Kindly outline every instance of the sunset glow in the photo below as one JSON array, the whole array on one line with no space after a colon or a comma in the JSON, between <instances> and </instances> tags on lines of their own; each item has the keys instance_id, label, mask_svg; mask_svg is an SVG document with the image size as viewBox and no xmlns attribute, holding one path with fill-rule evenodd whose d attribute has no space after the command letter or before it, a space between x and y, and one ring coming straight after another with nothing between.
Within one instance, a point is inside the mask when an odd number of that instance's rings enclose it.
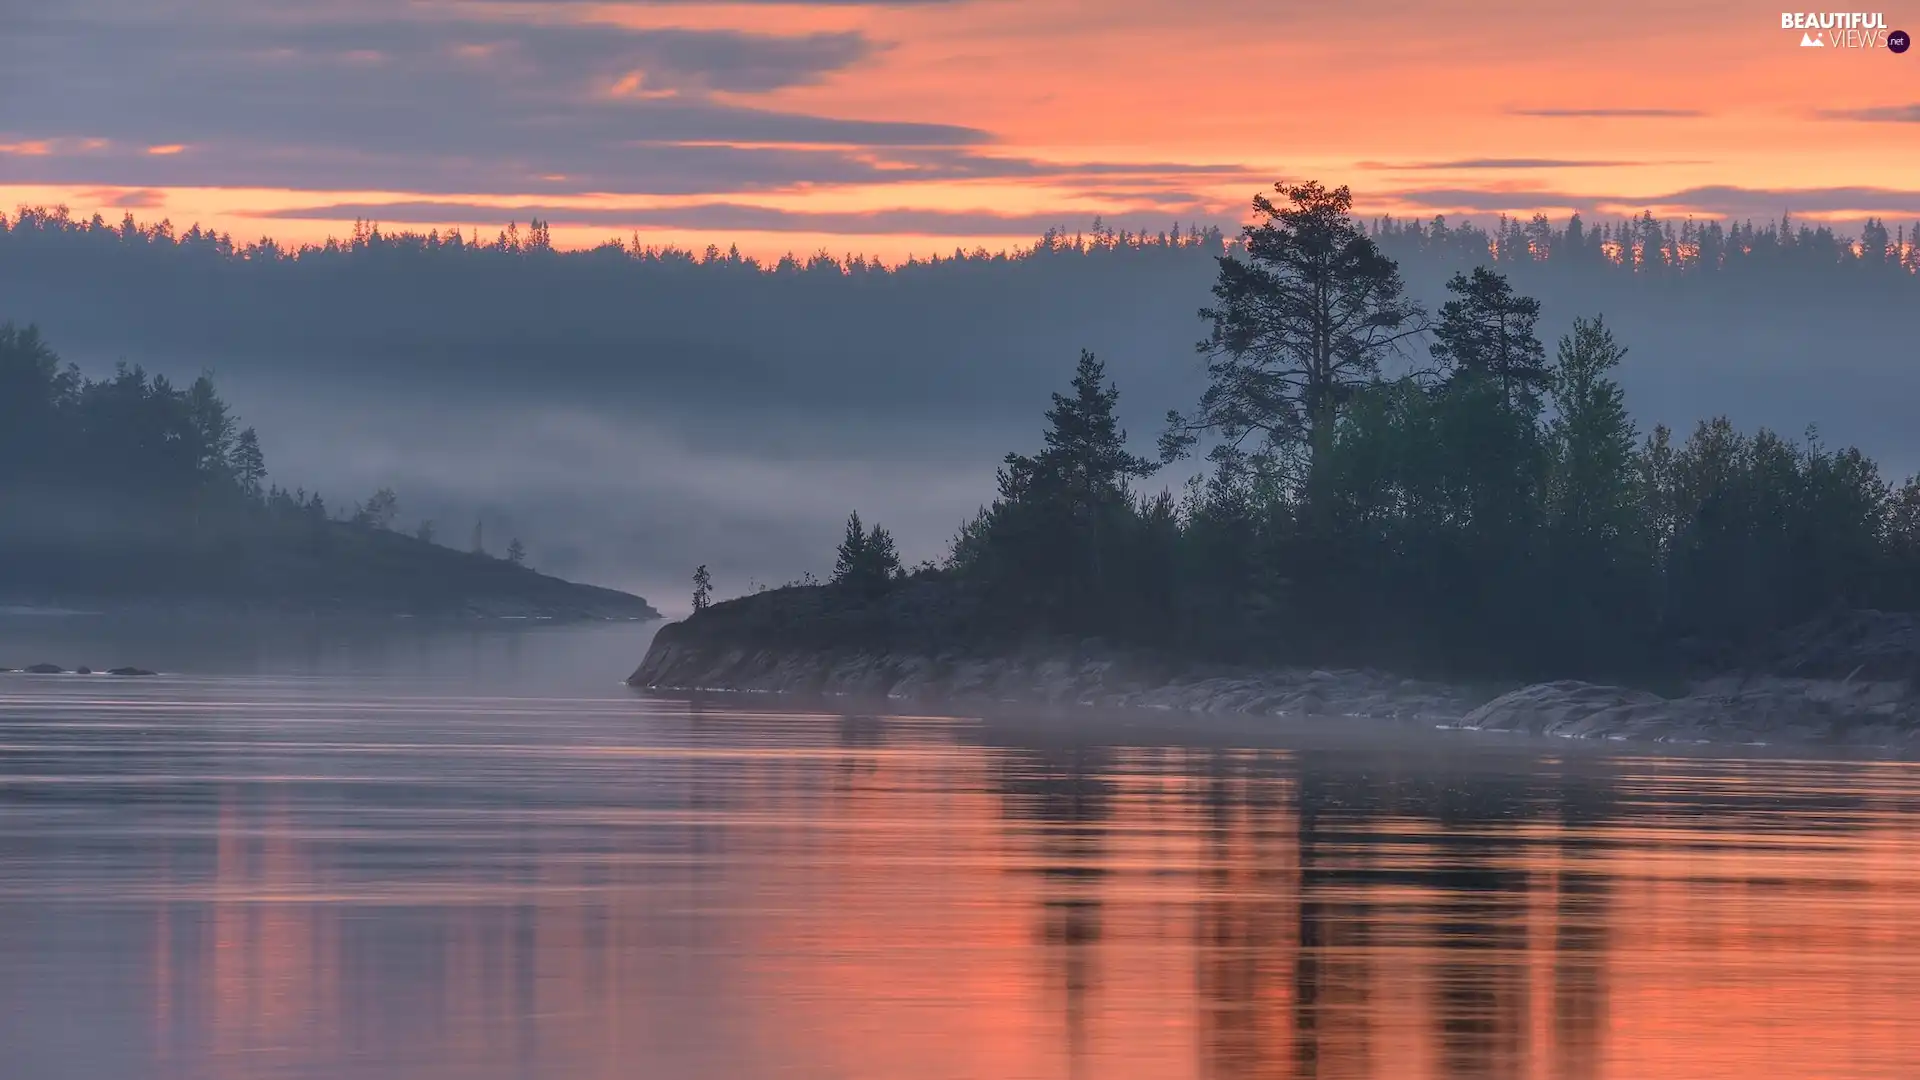
<instances>
[{"instance_id":1,"label":"sunset glow","mask_svg":"<svg viewBox=\"0 0 1920 1080\"><path fill-rule=\"evenodd\" d=\"M298 243L346 234L361 217L394 229L482 229L541 216L566 247L620 238L695 247L736 243L751 255L827 249L888 257L1024 243L1048 227L1164 228L1175 222L1237 223L1251 194L1278 179L1313 177L1351 184L1364 214L1582 214L1829 219L1920 216L1911 63L1883 48L1803 50L1774 14L1727 2L1676 8L1643 0L1567 12L1519 4L1410 8L1373 3L1305 10L1244 0L1118 0L1094 10L1068 0L889 3L336 3L326 7L197 0L156 17L121 0L97 0L74 14L28 16L14 109L0 122L1 200L204 226ZM93 84L106 72L143 92L107 98Z\"/></svg>"}]
</instances>

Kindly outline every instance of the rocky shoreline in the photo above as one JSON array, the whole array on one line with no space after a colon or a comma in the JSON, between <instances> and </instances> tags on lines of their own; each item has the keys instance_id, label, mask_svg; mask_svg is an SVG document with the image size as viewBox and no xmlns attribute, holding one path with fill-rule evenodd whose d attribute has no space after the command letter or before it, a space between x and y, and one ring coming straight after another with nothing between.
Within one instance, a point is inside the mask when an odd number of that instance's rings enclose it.
<instances>
[{"instance_id":1,"label":"rocky shoreline","mask_svg":"<svg viewBox=\"0 0 1920 1080\"><path fill-rule=\"evenodd\" d=\"M1629 687L1565 680L1514 686L1475 687L1356 669L1205 670L1172 667L1153 658L1082 643L1031 646L1002 654L853 643L811 648L739 632L736 620L692 620L663 627L628 684L658 692L733 691L963 705L1025 703L1290 718L1361 718L1476 731L1559 737L1697 744L1823 745L1901 751L1920 747L1920 616L1851 610L1801 628L1739 670L1696 679L1673 697Z\"/></svg>"},{"instance_id":2,"label":"rocky shoreline","mask_svg":"<svg viewBox=\"0 0 1920 1080\"><path fill-rule=\"evenodd\" d=\"M159 674L153 670L130 666L124 666L98 670L83 665L70 670L54 664L46 663L36 663L19 669L0 667L0 674L55 675L101 675L117 677L144 677Z\"/></svg>"}]
</instances>

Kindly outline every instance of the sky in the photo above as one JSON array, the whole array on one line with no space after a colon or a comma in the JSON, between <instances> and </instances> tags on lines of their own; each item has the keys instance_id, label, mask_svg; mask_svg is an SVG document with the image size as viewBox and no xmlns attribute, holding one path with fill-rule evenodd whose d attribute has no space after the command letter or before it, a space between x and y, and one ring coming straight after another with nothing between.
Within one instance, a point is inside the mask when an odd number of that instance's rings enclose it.
<instances>
[{"instance_id":1,"label":"sky","mask_svg":"<svg viewBox=\"0 0 1920 1080\"><path fill-rule=\"evenodd\" d=\"M348 234L359 217L393 228L482 228L543 217L563 247L621 238L694 247L734 243L750 254L857 252L882 258L1027 243L1049 226L1161 229L1175 221L1239 222L1250 196L1278 179L1349 183L1364 214L1585 213L1855 219L1920 217L1920 51L1845 48L1845 31L1814 31L1834 44L1808 49L1773 6L1712 0L1620 0L1611 4L1373 0L1310 5L1278 0L904 0L889 3L516 0L0 0L0 205L49 204L299 243ZM1920 28L1918 8L1883 12L1888 29Z\"/></svg>"}]
</instances>

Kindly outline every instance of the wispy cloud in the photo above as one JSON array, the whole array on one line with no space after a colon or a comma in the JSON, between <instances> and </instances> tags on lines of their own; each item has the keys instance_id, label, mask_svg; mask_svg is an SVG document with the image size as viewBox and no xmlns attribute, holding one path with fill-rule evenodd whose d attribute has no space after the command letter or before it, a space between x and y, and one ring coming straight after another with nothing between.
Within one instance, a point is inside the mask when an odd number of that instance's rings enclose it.
<instances>
[{"instance_id":1,"label":"wispy cloud","mask_svg":"<svg viewBox=\"0 0 1920 1080\"><path fill-rule=\"evenodd\" d=\"M1544 118L1631 118L1646 119L1669 118L1699 118L1708 115L1704 110L1679 108L1599 107L1584 108L1512 108L1506 111L1511 115Z\"/></svg>"},{"instance_id":2,"label":"wispy cloud","mask_svg":"<svg viewBox=\"0 0 1920 1080\"><path fill-rule=\"evenodd\" d=\"M115 188L100 188L80 192L80 197L88 203L111 209L151 209L165 205L165 192L150 188L135 189Z\"/></svg>"},{"instance_id":3,"label":"wispy cloud","mask_svg":"<svg viewBox=\"0 0 1920 1080\"><path fill-rule=\"evenodd\" d=\"M747 189L792 183L862 181L882 171L845 148L969 147L992 141L981 129L951 124L840 118L756 107L741 98L818 82L867 62L887 47L857 30L783 34L727 29L643 28L560 22L507 23L459 14L464 8L386 7L350 1L320 12L274 0L253 4L200 0L163 19L123 0L78 0L29 24L8 49L19 88L0 115L0 143L51 146L53 159L75 135L156 149L152 155L91 154L83 161L53 162L10 181L141 186L258 186L300 189L501 192L551 190L560 176L569 191L650 192ZM786 150L735 150L732 143L785 146Z\"/></svg>"},{"instance_id":4,"label":"wispy cloud","mask_svg":"<svg viewBox=\"0 0 1920 1080\"><path fill-rule=\"evenodd\" d=\"M1920 103L1911 104L1845 109L1819 110L1816 114L1819 118L1881 123L1920 123Z\"/></svg>"},{"instance_id":5,"label":"wispy cloud","mask_svg":"<svg viewBox=\"0 0 1920 1080\"><path fill-rule=\"evenodd\" d=\"M656 208L587 208L559 205L520 204L505 206L452 201L413 201L389 203L337 203L273 211L259 215L271 219L341 221L363 219L384 224L478 224L492 226L537 218L555 225L580 225L624 229L662 228L746 232L790 232L866 235L880 234L1036 236L1049 228L1079 229L1090 225L1094 212L1001 213L988 210L956 211L898 208L837 212L793 210L747 204L719 202ZM1165 209L1148 212L1122 210L1099 214L1109 227L1148 231L1167 228L1174 219ZM1226 224L1203 214L1199 223Z\"/></svg>"},{"instance_id":6,"label":"wispy cloud","mask_svg":"<svg viewBox=\"0 0 1920 1080\"><path fill-rule=\"evenodd\" d=\"M1359 168L1370 170L1411 171L1532 170L1539 169L1605 168L1674 164L1681 162L1654 162L1634 160L1572 159L1548 158L1469 158L1455 160L1416 162L1389 162L1365 161L1357 163Z\"/></svg>"},{"instance_id":7,"label":"wispy cloud","mask_svg":"<svg viewBox=\"0 0 1920 1080\"><path fill-rule=\"evenodd\" d=\"M1473 188L1437 188L1392 192L1386 197L1401 203L1430 209L1493 213L1515 213L1542 210L1577 211L1586 214L1628 214L1647 209L1733 218L1771 218L1784 212L1830 215L1920 215L1920 191L1871 187L1832 187L1789 189L1750 188L1728 185L1708 185L1649 195L1602 194L1544 190L1491 191Z\"/></svg>"}]
</instances>

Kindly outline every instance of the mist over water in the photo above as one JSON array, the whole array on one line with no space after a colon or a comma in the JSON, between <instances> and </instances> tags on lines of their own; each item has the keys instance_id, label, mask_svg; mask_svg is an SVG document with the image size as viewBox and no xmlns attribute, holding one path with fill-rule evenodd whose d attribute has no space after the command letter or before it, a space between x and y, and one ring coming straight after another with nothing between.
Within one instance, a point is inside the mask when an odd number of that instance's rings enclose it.
<instances>
[{"instance_id":1,"label":"mist over water","mask_svg":"<svg viewBox=\"0 0 1920 1080\"><path fill-rule=\"evenodd\" d=\"M1110 251L855 274L666 266L625 269L590 255L414 258L403 252L256 268L185 256L166 274L120 254L21 250L0 260L0 318L39 321L62 354L98 375L122 359L185 379L211 368L235 409L260 431L273 481L324 492L330 506L347 507L385 485L400 492L402 529L431 518L441 542L465 549L478 520L489 551L520 537L538 569L638 591L678 615L693 565L708 563L722 597L827 571L844 516L853 509L893 531L908 562L941 557L960 522L994 495L994 469L1006 451L1034 449L1050 392L1064 388L1081 347L1100 354L1121 391L1119 414L1139 451L1150 452L1168 408L1190 408L1205 383L1196 343L1216 266L1208 249L1195 246ZM1643 432L1663 422L1683 436L1698 420L1725 413L1741 428L1766 425L1794 438L1815 424L1830 445L1859 444L1896 481L1920 468L1920 445L1905 405L1920 389L1903 312L1912 308L1913 277L1895 270L1781 263L1662 278L1548 262L1500 262L1517 290L1542 299L1541 336L1551 345L1576 317L1603 314L1629 353L1618 374ZM1389 243L1413 295L1432 310L1448 275L1473 261L1456 251L1408 251ZM1142 485L1177 489L1192 469L1176 467Z\"/></svg>"},{"instance_id":2,"label":"mist over water","mask_svg":"<svg viewBox=\"0 0 1920 1080\"><path fill-rule=\"evenodd\" d=\"M1896 1078L1920 1071L1920 773L1902 763L1701 756L1655 757L1576 744L1260 723L1236 735L1182 736L1178 721L1012 713L990 720L783 709L751 698L688 701L642 697L617 684L647 638L647 627L347 630L299 620L235 631L16 620L0 626L0 663L29 648L80 663L147 654L172 672L154 680L0 675L0 1036L10 1078L147 1077L1252 1077Z\"/></svg>"}]
</instances>

